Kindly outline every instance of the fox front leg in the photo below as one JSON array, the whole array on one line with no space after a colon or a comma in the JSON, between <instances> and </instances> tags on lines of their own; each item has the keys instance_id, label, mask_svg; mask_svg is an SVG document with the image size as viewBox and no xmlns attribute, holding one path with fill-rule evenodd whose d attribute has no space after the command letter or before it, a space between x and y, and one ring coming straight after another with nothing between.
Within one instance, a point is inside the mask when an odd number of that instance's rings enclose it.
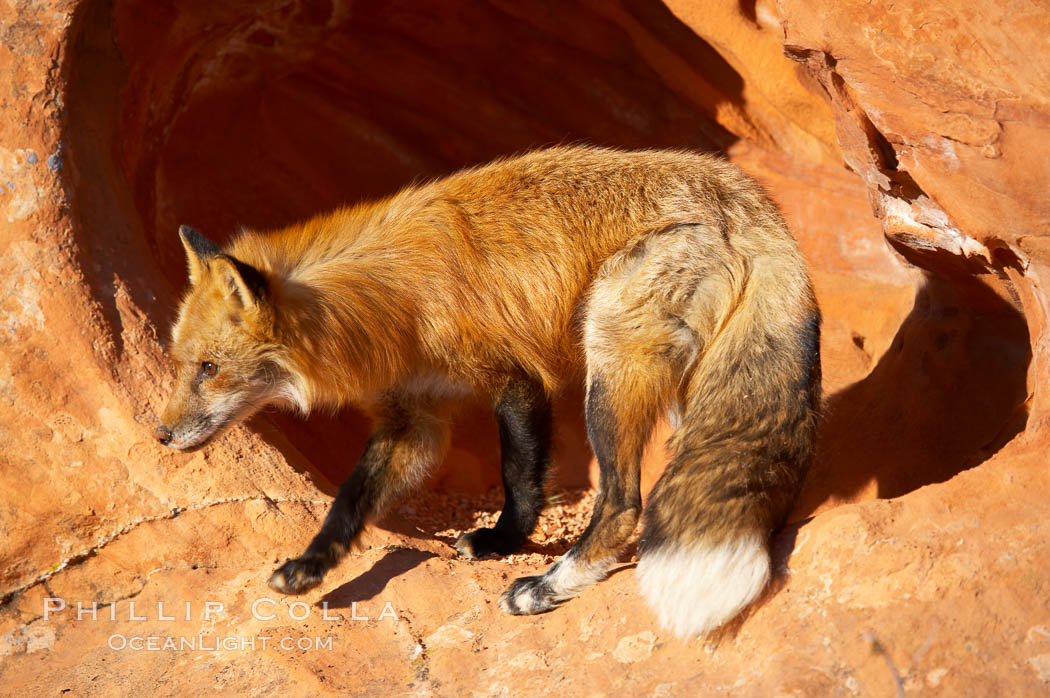
<instances>
[{"instance_id":1,"label":"fox front leg","mask_svg":"<svg viewBox=\"0 0 1050 698\"><path fill-rule=\"evenodd\" d=\"M284 594L301 594L319 585L327 572L337 564L358 539L366 523L377 518L403 493L420 482L432 465L440 461L447 447L449 438L448 420L421 405L407 405L399 402L385 406L377 418L377 427L356 467L340 488L320 531L301 556L288 560L270 576L268 583L271 588Z\"/></svg>"},{"instance_id":2,"label":"fox front leg","mask_svg":"<svg viewBox=\"0 0 1050 698\"><path fill-rule=\"evenodd\" d=\"M288 560L269 576L268 585L273 589L284 594L301 594L319 585L328 571L336 565L359 535L370 513L374 508L374 503L385 479L390 450L382 440L373 437L351 475L341 486L321 529L301 556Z\"/></svg>"},{"instance_id":3,"label":"fox front leg","mask_svg":"<svg viewBox=\"0 0 1050 698\"><path fill-rule=\"evenodd\" d=\"M495 408L500 438L502 478L505 498L504 508L494 528L482 528L463 534L455 544L457 551L466 558L475 559L491 554L506 555L517 551L534 529L544 502L544 485L550 454L551 432L551 405L541 383L535 379L517 378L509 381L497 397Z\"/></svg>"}]
</instances>

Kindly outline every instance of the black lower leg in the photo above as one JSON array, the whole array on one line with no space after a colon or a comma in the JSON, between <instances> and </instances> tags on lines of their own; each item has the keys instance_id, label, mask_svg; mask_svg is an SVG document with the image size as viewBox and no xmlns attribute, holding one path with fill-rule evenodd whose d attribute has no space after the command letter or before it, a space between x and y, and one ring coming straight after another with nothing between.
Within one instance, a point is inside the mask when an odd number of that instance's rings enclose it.
<instances>
[{"instance_id":1,"label":"black lower leg","mask_svg":"<svg viewBox=\"0 0 1050 698\"><path fill-rule=\"evenodd\" d=\"M360 460L347 480L342 485L320 530L301 557L288 560L271 575L268 585L281 593L294 594L302 593L320 584L324 576L347 552L376 508L377 502L388 484L388 466L396 439L392 434L375 434L370 440Z\"/></svg>"},{"instance_id":2,"label":"black lower leg","mask_svg":"<svg viewBox=\"0 0 1050 698\"><path fill-rule=\"evenodd\" d=\"M513 552L520 548L534 528L544 503L544 484L550 456L551 428L551 404L542 386L537 380L517 379L509 383L497 399L495 410L500 434L502 479L505 497L504 507L495 527L475 530L462 536L456 544L457 550L466 557L482 557L491 553L503 555Z\"/></svg>"},{"instance_id":3,"label":"black lower leg","mask_svg":"<svg viewBox=\"0 0 1050 698\"><path fill-rule=\"evenodd\" d=\"M618 417L610 401L605 380L594 375L589 386L586 407L588 437L599 465L599 489L591 519L580 539L570 552L586 558L599 558L605 553L618 550L633 531L641 509L640 480L640 461L652 420L644 410L639 410L640 423L632 424L630 430L621 430Z\"/></svg>"}]
</instances>

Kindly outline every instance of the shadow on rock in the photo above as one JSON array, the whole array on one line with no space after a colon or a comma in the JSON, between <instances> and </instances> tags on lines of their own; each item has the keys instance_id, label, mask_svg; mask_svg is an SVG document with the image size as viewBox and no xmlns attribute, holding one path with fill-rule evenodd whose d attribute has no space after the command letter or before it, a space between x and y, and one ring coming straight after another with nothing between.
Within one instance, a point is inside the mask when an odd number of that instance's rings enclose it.
<instances>
[{"instance_id":1,"label":"shadow on rock","mask_svg":"<svg viewBox=\"0 0 1050 698\"><path fill-rule=\"evenodd\" d=\"M391 550L368 570L346 583L326 594L317 604L327 602L330 608L349 608L351 603L371 600L377 596L392 579L409 571L428 559L437 557L437 553L407 548L396 548Z\"/></svg>"},{"instance_id":2,"label":"shadow on rock","mask_svg":"<svg viewBox=\"0 0 1050 698\"><path fill-rule=\"evenodd\" d=\"M1024 429L1027 418L1027 370L1032 355L1028 331L1023 314L1001 294L975 277L958 274L929 275L917 294L914 307L900 327L890 347L867 377L829 397L817 454L792 520L804 519L828 501L896 497L923 486L944 481L983 462Z\"/></svg>"}]
</instances>

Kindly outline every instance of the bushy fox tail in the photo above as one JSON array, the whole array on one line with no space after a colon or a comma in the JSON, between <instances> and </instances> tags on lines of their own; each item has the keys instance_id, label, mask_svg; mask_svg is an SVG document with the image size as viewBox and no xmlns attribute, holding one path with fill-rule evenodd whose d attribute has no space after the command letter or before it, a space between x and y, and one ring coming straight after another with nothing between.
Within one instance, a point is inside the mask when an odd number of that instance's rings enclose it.
<instances>
[{"instance_id":1,"label":"bushy fox tail","mask_svg":"<svg viewBox=\"0 0 1050 698\"><path fill-rule=\"evenodd\" d=\"M637 574L641 591L665 628L682 638L707 633L733 618L763 592L772 574L768 547L770 532L784 522L796 498L813 451L820 402L819 315L806 274L799 266L760 260L751 270L749 281L737 303L708 344L701 359L683 379L679 424L670 440L672 459L651 493L645 511Z\"/></svg>"}]
</instances>

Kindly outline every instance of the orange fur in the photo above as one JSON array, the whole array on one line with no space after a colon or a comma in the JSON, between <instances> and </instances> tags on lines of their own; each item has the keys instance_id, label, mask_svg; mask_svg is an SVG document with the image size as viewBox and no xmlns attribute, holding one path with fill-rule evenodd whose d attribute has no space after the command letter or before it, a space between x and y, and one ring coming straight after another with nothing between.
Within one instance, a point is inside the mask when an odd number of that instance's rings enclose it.
<instances>
[{"instance_id":1,"label":"orange fur","mask_svg":"<svg viewBox=\"0 0 1050 698\"><path fill-rule=\"evenodd\" d=\"M552 392L582 359L578 326L579 306L602 261L634 239L677 222L718 225L716 213L704 206L704 199L717 200L727 192L726 181L744 180L735 166L707 156L673 152L630 153L565 146L473 169L395 195L384 201L343 209L270 234L243 233L230 243L228 253L263 272L275 289L273 304L283 309L268 339L289 349L280 363L303 378L311 406L364 401L415 372L438 370L488 392L500 375L517 368L539 376Z\"/></svg>"}]
</instances>

